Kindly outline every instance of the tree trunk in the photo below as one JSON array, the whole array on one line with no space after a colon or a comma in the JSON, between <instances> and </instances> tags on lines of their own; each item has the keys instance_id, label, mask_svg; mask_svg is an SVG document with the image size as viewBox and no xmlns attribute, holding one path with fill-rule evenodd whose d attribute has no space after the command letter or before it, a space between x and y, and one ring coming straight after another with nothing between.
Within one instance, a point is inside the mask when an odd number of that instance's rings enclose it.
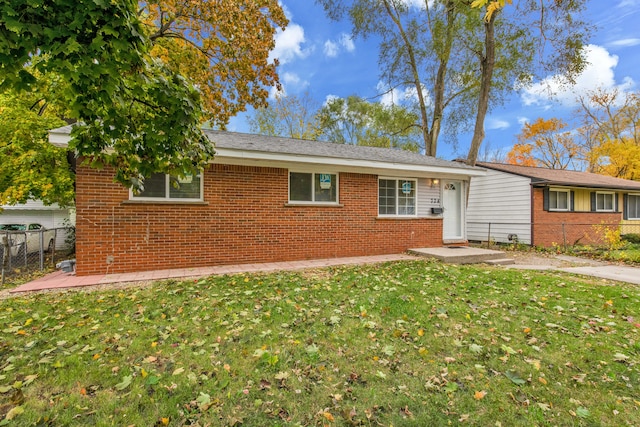
<instances>
[{"instance_id":1,"label":"tree trunk","mask_svg":"<svg viewBox=\"0 0 640 427\"><path fill-rule=\"evenodd\" d=\"M494 27L495 19L499 11L495 11L491 16L490 20L484 23L485 33L485 54L481 58L481 77L480 90L474 132L468 154L467 163L472 166L476 165L479 150L485 136L484 129L484 122L488 110L489 98L492 81L492 76L495 65L495 40Z\"/></svg>"},{"instance_id":2,"label":"tree trunk","mask_svg":"<svg viewBox=\"0 0 640 427\"><path fill-rule=\"evenodd\" d=\"M422 90L422 86L418 70L418 67L413 45L411 43L399 18L395 9L388 1L384 1L384 5L388 15L392 20L396 26L402 38L404 45L407 50L408 57L412 75L413 83L415 87L420 109L421 119L421 126L423 138L425 145L425 154L433 156L436 154L429 154L436 151L431 147L431 138L428 126L428 120L426 102Z\"/></svg>"},{"instance_id":3,"label":"tree trunk","mask_svg":"<svg viewBox=\"0 0 640 427\"><path fill-rule=\"evenodd\" d=\"M430 150L426 151L426 155L436 157L438 138L440 133L442 120L444 112L444 94L447 74L454 34L454 28L456 16L456 12L453 4L450 0L446 5L447 9L447 26L446 37L442 46L442 50L439 54L440 59L434 87L434 91L435 95L433 117L429 133L429 144Z\"/></svg>"}]
</instances>

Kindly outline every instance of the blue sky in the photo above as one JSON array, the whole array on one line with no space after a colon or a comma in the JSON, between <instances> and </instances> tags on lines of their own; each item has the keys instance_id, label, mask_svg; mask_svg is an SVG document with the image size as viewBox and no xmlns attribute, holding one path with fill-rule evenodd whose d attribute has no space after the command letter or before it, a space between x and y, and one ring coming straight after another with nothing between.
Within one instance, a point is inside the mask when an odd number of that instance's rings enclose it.
<instances>
[{"instance_id":1,"label":"blue sky","mask_svg":"<svg viewBox=\"0 0 640 427\"><path fill-rule=\"evenodd\" d=\"M589 0L586 18L597 26L590 41L587 56L590 64L577 81L576 87L558 91L555 100L540 92L541 82L535 82L533 86L521 92L514 92L507 102L490 113L485 122L486 137L483 146L506 153L513 144L524 123L533 121L539 117L558 117L569 121L574 113L576 96L599 87L609 89L616 87L621 91L638 91L640 82L640 0ZM280 0L290 20L289 26L277 35L276 47L272 54L280 60L279 74L286 93L300 96L307 91L319 103L325 102L328 97L356 95L367 98L375 98L380 92L377 40L373 39L350 38L351 28L349 22L334 22L326 18L323 9L312 0ZM438 149L438 156L447 159L466 156L471 135L460 135L457 153L451 145L442 143ZM247 113L232 119L228 130L248 132ZM406 0L419 3L425 0ZM376 98L382 103L386 99Z\"/></svg>"}]
</instances>

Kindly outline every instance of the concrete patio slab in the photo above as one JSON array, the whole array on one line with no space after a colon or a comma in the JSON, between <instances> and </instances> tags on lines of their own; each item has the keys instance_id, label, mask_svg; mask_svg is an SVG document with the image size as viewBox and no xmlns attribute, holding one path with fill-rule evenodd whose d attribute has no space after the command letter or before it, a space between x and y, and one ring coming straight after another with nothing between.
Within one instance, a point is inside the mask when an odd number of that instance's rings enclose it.
<instances>
[{"instance_id":1,"label":"concrete patio slab","mask_svg":"<svg viewBox=\"0 0 640 427\"><path fill-rule=\"evenodd\" d=\"M460 264L467 264L480 263L492 260L505 259L505 253L501 251L492 250L466 246L449 246L445 247L408 249L408 253L429 258L434 258L445 263Z\"/></svg>"}]
</instances>

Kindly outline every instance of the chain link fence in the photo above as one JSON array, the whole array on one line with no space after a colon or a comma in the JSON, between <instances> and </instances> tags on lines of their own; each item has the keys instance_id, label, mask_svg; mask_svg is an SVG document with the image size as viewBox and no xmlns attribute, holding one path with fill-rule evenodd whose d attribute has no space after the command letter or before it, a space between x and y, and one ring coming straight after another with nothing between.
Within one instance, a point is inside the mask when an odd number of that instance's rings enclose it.
<instances>
[{"instance_id":1,"label":"chain link fence","mask_svg":"<svg viewBox=\"0 0 640 427\"><path fill-rule=\"evenodd\" d=\"M18 229L0 230L0 264L2 271L2 284L5 278L31 271L42 270L55 266L57 262L67 259L75 250L75 229L72 227L62 228L31 230L26 231Z\"/></svg>"},{"instance_id":2,"label":"chain link fence","mask_svg":"<svg viewBox=\"0 0 640 427\"><path fill-rule=\"evenodd\" d=\"M468 222L468 240L483 243L489 247L494 244L504 243L511 244L522 244L546 247L560 246L564 248L583 245L602 246L609 246L615 241L629 234L640 235L640 224L634 223L605 222L595 223L572 223L566 222L558 223L542 222L538 223L512 222Z\"/></svg>"}]
</instances>

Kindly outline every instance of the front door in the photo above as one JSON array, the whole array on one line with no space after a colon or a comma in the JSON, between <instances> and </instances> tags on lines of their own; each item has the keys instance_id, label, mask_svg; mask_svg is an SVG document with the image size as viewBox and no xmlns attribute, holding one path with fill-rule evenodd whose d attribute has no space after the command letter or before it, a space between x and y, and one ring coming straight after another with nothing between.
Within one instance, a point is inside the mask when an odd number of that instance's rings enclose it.
<instances>
[{"instance_id":1,"label":"front door","mask_svg":"<svg viewBox=\"0 0 640 427\"><path fill-rule=\"evenodd\" d=\"M443 206L444 210L443 221L443 240L461 240L464 238L463 233L463 216L462 212L463 204L463 200L462 181L443 181Z\"/></svg>"}]
</instances>

